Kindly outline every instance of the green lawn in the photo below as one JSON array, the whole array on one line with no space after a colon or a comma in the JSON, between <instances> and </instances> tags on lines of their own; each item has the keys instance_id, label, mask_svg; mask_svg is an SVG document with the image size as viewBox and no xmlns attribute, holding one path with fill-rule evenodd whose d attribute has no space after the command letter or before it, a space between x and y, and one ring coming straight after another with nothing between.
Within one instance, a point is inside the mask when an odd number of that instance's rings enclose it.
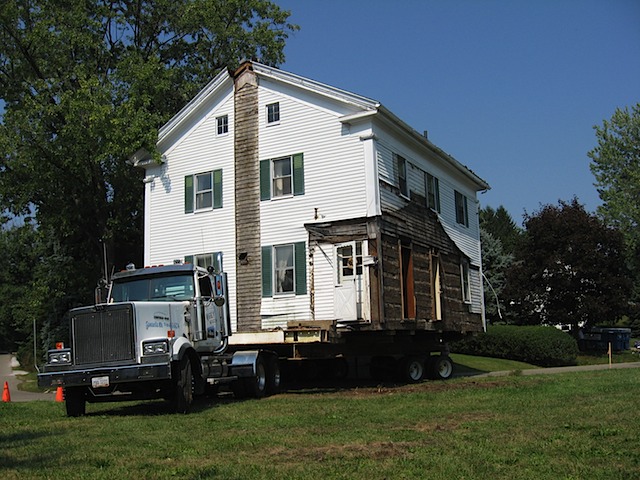
<instances>
[{"instance_id":1,"label":"green lawn","mask_svg":"<svg viewBox=\"0 0 640 480\"><path fill-rule=\"evenodd\" d=\"M87 417L65 418L63 405L56 402L0 403L0 478L161 479L379 479L631 479L640 478L640 449L636 431L640 421L637 387L640 382L640 368L537 376L513 376L488 378L466 377L444 382L426 382L418 385L338 388L296 391L261 400L204 399L196 404L196 412L186 416L169 414L163 402L89 405Z\"/></svg>"}]
</instances>

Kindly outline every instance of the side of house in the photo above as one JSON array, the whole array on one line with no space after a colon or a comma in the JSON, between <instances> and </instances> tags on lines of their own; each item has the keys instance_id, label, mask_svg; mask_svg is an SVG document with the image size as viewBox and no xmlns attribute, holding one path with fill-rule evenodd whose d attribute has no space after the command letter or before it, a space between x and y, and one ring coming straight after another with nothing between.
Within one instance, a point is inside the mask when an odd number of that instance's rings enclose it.
<instances>
[{"instance_id":1,"label":"side of house","mask_svg":"<svg viewBox=\"0 0 640 480\"><path fill-rule=\"evenodd\" d=\"M183 260L224 269L229 275L232 325L234 332L272 332L312 324L332 325L347 332L388 331L466 332L481 331L484 326L477 192L490 188L486 182L416 132L375 101L283 71L249 61L234 72L223 71L160 131L158 146L164 162L139 161L145 168L145 264L154 265Z\"/></svg>"}]
</instances>

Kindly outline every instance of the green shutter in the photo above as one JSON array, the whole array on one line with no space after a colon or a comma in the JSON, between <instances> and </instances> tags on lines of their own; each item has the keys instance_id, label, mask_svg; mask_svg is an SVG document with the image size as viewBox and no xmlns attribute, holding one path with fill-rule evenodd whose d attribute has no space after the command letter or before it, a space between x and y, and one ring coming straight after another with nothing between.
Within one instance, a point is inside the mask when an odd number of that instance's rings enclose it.
<instances>
[{"instance_id":1,"label":"green shutter","mask_svg":"<svg viewBox=\"0 0 640 480\"><path fill-rule=\"evenodd\" d=\"M194 256L192 255L186 255L184 258L184 263L189 264L193 264L194 262Z\"/></svg>"},{"instance_id":2,"label":"green shutter","mask_svg":"<svg viewBox=\"0 0 640 480\"><path fill-rule=\"evenodd\" d=\"M222 170L214 170L213 173L213 208L222 208Z\"/></svg>"},{"instance_id":3,"label":"green shutter","mask_svg":"<svg viewBox=\"0 0 640 480\"><path fill-rule=\"evenodd\" d=\"M192 213L194 210L194 191L193 176L189 175L190 176L185 176L185 213Z\"/></svg>"},{"instance_id":4,"label":"green shutter","mask_svg":"<svg viewBox=\"0 0 640 480\"><path fill-rule=\"evenodd\" d=\"M298 295L302 295L307 293L306 276L306 246L305 242L298 242L294 244L295 256L295 293Z\"/></svg>"},{"instance_id":5,"label":"green shutter","mask_svg":"<svg viewBox=\"0 0 640 480\"><path fill-rule=\"evenodd\" d=\"M260 201L270 200L271 196L271 169L270 171L271 164L271 160L261 160L260 163Z\"/></svg>"},{"instance_id":6,"label":"green shutter","mask_svg":"<svg viewBox=\"0 0 640 480\"><path fill-rule=\"evenodd\" d=\"M304 168L303 153L293 155L293 191L294 195L304 195Z\"/></svg>"},{"instance_id":7,"label":"green shutter","mask_svg":"<svg viewBox=\"0 0 640 480\"><path fill-rule=\"evenodd\" d=\"M263 246L262 249L261 261L262 263L262 297L271 297L273 294L273 288L272 284L273 280L272 248L271 246L270 246Z\"/></svg>"}]
</instances>

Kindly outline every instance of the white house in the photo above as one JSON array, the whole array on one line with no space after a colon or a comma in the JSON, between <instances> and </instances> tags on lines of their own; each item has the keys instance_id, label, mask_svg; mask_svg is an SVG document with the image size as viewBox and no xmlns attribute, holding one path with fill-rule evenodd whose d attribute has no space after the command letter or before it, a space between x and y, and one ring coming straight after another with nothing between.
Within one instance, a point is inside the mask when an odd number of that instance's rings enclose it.
<instances>
[{"instance_id":1,"label":"white house","mask_svg":"<svg viewBox=\"0 0 640 480\"><path fill-rule=\"evenodd\" d=\"M222 71L200 93L160 130L157 146L164 160L159 164L137 154L134 163L145 168L145 264L165 264L180 260L223 269L228 273L233 329L238 332L271 331L314 322L364 331L396 330L462 332L483 330L484 321L477 192L491 188L484 180L404 123L377 101L255 62L246 62L235 71Z\"/></svg>"}]
</instances>

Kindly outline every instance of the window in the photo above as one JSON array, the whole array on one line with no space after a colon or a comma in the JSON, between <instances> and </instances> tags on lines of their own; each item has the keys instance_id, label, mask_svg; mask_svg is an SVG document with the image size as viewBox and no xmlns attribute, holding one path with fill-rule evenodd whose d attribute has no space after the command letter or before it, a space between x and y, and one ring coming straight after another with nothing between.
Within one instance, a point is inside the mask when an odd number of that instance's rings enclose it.
<instances>
[{"instance_id":1,"label":"window","mask_svg":"<svg viewBox=\"0 0 640 480\"><path fill-rule=\"evenodd\" d=\"M401 156L395 155L397 171L397 178L400 191L401 195L409 198L409 193L407 179L406 164L406 160Z\"/></svg>"},{"instance_id":2,"label":"window","mask_svg":"<svg viewBox=\"0 0 640 480\"><path fill-rule=\"evenodd\" d=\"M217 130L217 134L218 136L227 134L228 132L228 115L224 115L216 118Z\"/></svg>"},{"instance_id":3,"label":"window","mask_svg":"<svg viewBox=\"0 0 640 480\"><path fill-rule=\"evenodd\" d=\"M222 207L222 170L217 170L200 174L185 176L185 213L191 213L195 211L213 209Z\"/></svg>"},{"instance_id":4,"label":"window","mask_svg":"<svg viewBox=\"0 0 640 480\"><path fill-rule=\"evenodd\" d=\"M261 200L268 200L275 198L304 195L304 163L303 154L296 154L291 156L268 160L264 160L260 162L260 188Z\"/></svg>"},{"instance_id":5,"label":"window","mask_svg":"<svg viewBox=\"0 0 640 480\"><path fill-rule=\"evenodd\" d=\"M285 157L287 158L273 160L272 165L273 169L272 176L272 194L274 197L278 197L291 195L292 189L292 174L291 157Z\"/></svg>"},{"instance_id":6,"label":"window","mask_svg":"<svg viewBox=\"0 0 640 480\"><path fill-rule=\"evenodd\" d=\"M455 204L456 218L456 222L467 227L469 226L468 213L467 199L464 195L457 191L455 191Z\"/></svg>"},{"instance_id":7,"label":"window","mask_svg":"<svg viewBox=\"0 0 640 480\"><path fill-rule=\"evenodd\" d=\"M439 182L438 178L426 172L425 177L425 181L426 185L425 189L426 193L426 206L438 212L440 212Z\"/></svg>"},{"instance_id":8,"label":"window","mask_svg":"<svg viewBox=\"0 0 640 480\"><path fill-rule=\"evenodd\" d=\"M262 296L267 297L291 294L306 294L306 245L304 241L296 243L274 246L266 246L262 247Z\"/></svg>"},{"instance_id":9,"label":"window","mask_svg":"<svg viewBox=\"0 0 640 480\"><path fill-rule=\"evenodd\" d=\"M275 124L280 122L280 117L279 104L277 101L276 103L268 104L266 108L267 108L267 124Z\"/></svg>"},{"instance_id":10,"label":"window","mask_svg":"<svg viewBox=\"0 0 640 480\"><path fill-rule=\"evenodd\" d=\"M460 267L461 275L462 298L465 303L471 303L470 281L470 277L469 264L467 260L463 260Z\"/></svg>"}]
</instances>

